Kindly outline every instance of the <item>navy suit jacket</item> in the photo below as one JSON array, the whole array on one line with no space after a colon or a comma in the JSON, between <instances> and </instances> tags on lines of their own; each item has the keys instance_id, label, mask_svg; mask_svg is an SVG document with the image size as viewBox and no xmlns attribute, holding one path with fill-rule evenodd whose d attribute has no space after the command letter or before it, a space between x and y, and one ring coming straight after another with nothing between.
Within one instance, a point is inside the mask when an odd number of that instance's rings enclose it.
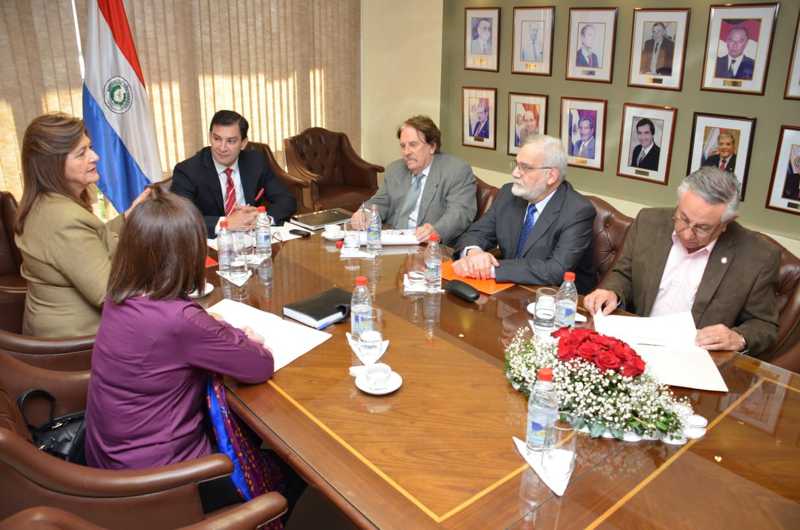
<instances>
[{"instance_id":1,"label":"navy suit jacket","mask_svg":"<svg viewBox=\"0 0 800 530\"><path fill-rule=\"evenodd\" d=\"M489 123L487 119L480 128L476 132L475 130L479 122L472 123L471 126L472 137L487 138L489 137Z\"/></svg>"},{"instance_id":2,"label":"navy suit jacket","mask_svg":"<svg viewBox=\"0 0 800 530\"><path fill-rule=\"evenodd\" d=\"M752 80L754 71L754 61L753 59L743 55L742 59L735 76L732 78L737 79ZM719 78L731 78L728 74L728 55L717 58L715 76Z\"/></svg>"},{"instance_id":3,"label":"navy suit jacket","mask_svg":"<svg viewBox=\"0 0 800 530\"><path fill-rule=\"evenodd\" d=\"M736 162L736 154L730 156L726 163L725 171L733 173L735 168ZM707 159L702 165L707 166L711 166L718 167L720 160L720 155L713 155Z\"/></svg>"},{"instance_id":4,"label":"navy suit jacket","mask_svg":"<svg viewBox=\"0 0 800 530\"><path fill-rule=\"evenodd\" d=\"M511 194L512 183L507 183L502 187L490 209L461 236L455 246L458 257L466 246L477 246L486 251L499 247L501 256L495 271L497 281L537 285L560 285L565 271L576 272L576 284L580 293L587 293L594 287L595 279L592 262L592 229L596 211L591 202L573 189L567 181L560 184L542 212L538 213L534 226L525 243L522 257L514 258L528 202Z\"/></svg>"},{"instance_id":5,"label":"navy suit jacket","mask_svg":"<svg viewBox=\"0 0 800 530\"><path fill-rule=\"evenodd\" d=\"M215 228L219 218L225 215L222 189L216 168L211 155L210 147L205 147L192 157L177 164L174 169L171 191L192 201L203 215L209 237L215 237ZM297 205L295 199L270 169L262 153L254 150L244 150L239 154L238 163L245 202L249 205L266 205L267 211L277 224L281 224L296 212ZM254 198L260 193L258 202Z\"/></svg>"},{"instance_id":6,"label":"navy suit jacket","mask_svg":"<svg viewBox=\"0 0 800 530\"><path fill-rule=\"evenodd\" d=\"M581 67L588 67L597 68L599 67L599 63L597 55L593 52L590 53L588 62L584 57L579 48L576 54L576 66Z\"/></svg>"},{"instance_id":7,"label":"navy suit jacket","mask_svg":"<svg viewBox=\"0 0 800 530\"><path fill-rule=\"evenodd\" d=\"M658 171L660 153L660 149L658 145L653 144L653 146L644 158L638 165L636 162L642 149L642 145L637 145L634 150L631 159L631 166L656 171Z\"/></svg>"}]
</instances>

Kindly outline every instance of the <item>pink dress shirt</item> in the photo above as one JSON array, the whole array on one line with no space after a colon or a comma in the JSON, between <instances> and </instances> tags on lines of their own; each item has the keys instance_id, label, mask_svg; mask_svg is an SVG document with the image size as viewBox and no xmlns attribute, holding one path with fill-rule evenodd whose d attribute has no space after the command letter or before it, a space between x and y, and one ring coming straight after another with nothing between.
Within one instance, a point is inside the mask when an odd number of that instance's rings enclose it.
<instances>
[{"instance_id":1,"label":"pink dress shirt","mask_svg":"<svg viewBox=\"0 0 800 530\"><path fill-rule=\"evenodd\" d=\"M691 311L697 290L701 281L711 253L716 243L716 239L704 247L692 253L688 252L678 239L677 234L673 231L672 238L673 243L660 282L657 296L649 316L658 316Z\"/></svg>"}]
</instances>

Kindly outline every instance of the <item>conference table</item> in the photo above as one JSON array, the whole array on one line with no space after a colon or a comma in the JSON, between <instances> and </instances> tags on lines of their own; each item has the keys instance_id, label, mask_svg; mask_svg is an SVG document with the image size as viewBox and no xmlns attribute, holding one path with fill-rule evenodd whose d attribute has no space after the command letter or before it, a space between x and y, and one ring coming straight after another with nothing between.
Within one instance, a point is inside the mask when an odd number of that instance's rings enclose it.
<instances>
[{"instance_id":1,"label":"conference table","mask_svg":"<svg viewBox=\"0 0 800 530\"><path fill-rule=\"evenodd\" d=\"M563 497L556 497L517 454L511 437L525 438L526 398L511 387L504 376L504 349L519 328L527 326L526 306L534 294L532 288L517 286L469 304L446 293L404 296L401 281L411 248L391 248L375 259L341 259L335 245L317 236L273 246L272 268L252 277L242 289L225 289L226 295L280 315L284 304L305 299L333 286L351 291L356 275L368 276L377 307L384 309L384 334L391 342L382 359L403 377L403 385L391 395L375 396L358 391L347 369L358 362L344 338L350 324L340 323L326 329L333 337L277 372L270 381L256 386L228 382L230 407L307 481L322 491L359 527L387 529L616 528L800 528L800 376L736 352L713 355L731 392L725 393L675 389L676 393L688 396L696 412L710 421L706 436L678 447L656 441L632 443L578 434L576 468ZM202 301L207 307L220 300L224 289L217 289Z\"/></svg>"}]
</instances>

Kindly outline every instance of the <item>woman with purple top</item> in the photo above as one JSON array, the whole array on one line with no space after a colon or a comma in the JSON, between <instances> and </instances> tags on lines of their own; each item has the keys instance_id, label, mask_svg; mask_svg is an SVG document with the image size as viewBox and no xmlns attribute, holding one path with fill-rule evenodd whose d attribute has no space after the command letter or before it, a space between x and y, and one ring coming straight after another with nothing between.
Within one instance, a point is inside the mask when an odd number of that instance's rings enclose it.
<instances>
[{"instance_id":1,"label":"woman with purple top","mask_svg":"<svg viewBox=\"0 0 800 530\"><path fill-rule=\"evenodd\" d=\"M205 284L206 233L202 217L188 200L155 187L149 198L132 211L122 232L117 252L112 262L108 290L94 347L86 413L86 459L90 466L111 469L156 467L198 458L215 452L204 423L206 384L211 373L228 375L246 383L260 383L271 377L274 369L273 356L263 345L263 340L248 329L242 331L213 318L200 306L188 298L188 293Z\"/></svg>"}]
</instances>

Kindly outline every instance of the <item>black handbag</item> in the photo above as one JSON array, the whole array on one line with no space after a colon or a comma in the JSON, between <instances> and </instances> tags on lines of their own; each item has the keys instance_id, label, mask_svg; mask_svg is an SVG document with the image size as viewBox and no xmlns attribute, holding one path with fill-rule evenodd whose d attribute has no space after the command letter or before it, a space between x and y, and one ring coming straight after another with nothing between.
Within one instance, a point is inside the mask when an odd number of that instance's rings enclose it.
<instances>
[{"instance_id":1,"label":"black handbag","mask_svg":"<svg viewBox=\"0 0 800 530\"><path fill-rule=\"evenodd\" d=\"M84 411L77 412L54 418L53 414L55 407L55 399L49 392L39 389L29 389L17 398L17 404L30 431L35 445L40 449L52 455L70 462L81 464L85 464L84 447L84 436L85 432ZM32 425L26 416L26 404L35 399L46 399L49 403L49 420L37 427Z\"/></svg>"}]
</instances>

